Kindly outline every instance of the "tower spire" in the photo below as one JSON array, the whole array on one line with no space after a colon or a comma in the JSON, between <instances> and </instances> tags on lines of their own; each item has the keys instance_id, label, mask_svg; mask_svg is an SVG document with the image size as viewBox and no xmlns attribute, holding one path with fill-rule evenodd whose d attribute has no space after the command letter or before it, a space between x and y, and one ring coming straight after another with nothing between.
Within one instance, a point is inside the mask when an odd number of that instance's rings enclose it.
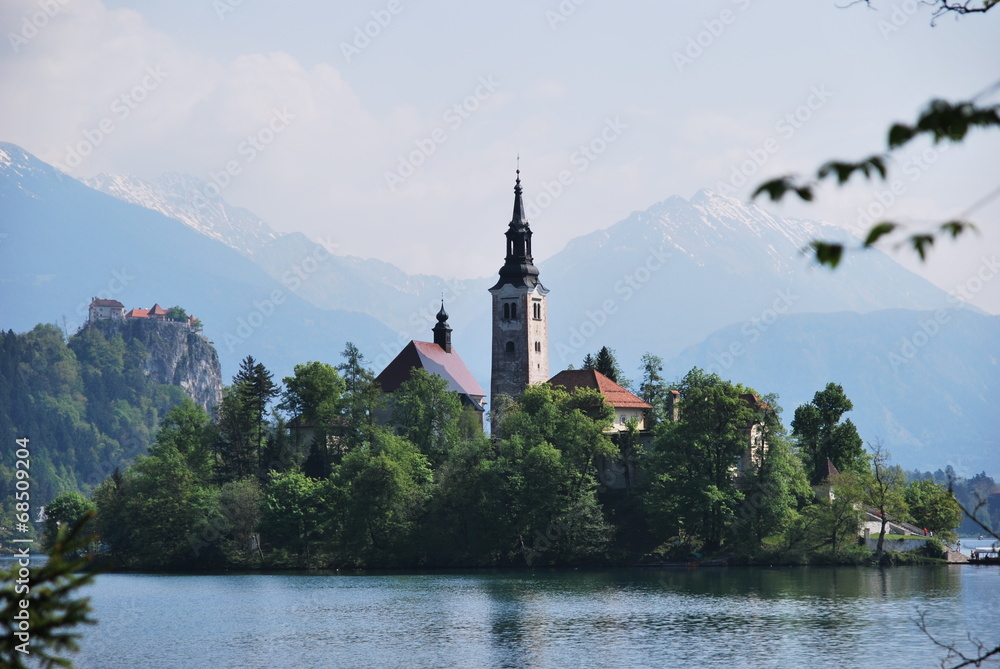
<instances>
[{"instance_id":1,"label":"tower spire","mask_svg":"<svg viewBox=\"0 0 1000 669\"><path fill-rule=\"evenodd\" d=\"M518 162L514 191L513 215L506 232L506 254L505 261L499 272L500 278L494 289L506 284L530 288L540 284L538 280L538 270L533 263L531 244L532 231L525 215L520 178L520 171Z\"/></svg>"},{"instance_id":2,"label":"tower spire","mask_svg":"<svg viewBox=\"0 0 1000 669\"><path fill-rule=\"evenodd\" d=\"M438 323L432 328L433 336L433 341L446 352L450 353L452 349L451 342L451 335L452 329L447 321L448 315L445 310L443 298L442 296L441 307L436 317Z\"/></svg>"}]
</instances>

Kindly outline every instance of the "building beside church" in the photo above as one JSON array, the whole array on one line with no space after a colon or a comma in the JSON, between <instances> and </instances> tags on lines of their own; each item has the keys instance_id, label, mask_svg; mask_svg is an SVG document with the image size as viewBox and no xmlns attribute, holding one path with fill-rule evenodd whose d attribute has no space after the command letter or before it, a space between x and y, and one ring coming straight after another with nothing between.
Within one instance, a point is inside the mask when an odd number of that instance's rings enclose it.
<instances>
[{"instance_id":1,"label":"building beside church","mask_svg":"<svg viewBox=\"0 0 1000 669\"><path fill-rule=\"evenodd\" d=\"M448 390L456 393L464 407L468 407L477 412L481 427L484 423L483 418L486 404L485 393L451 343L452 329L447 322L448 316L443 303L436 317L438 321L432 329L434 340L430 342L411 340L376 378L383 392L392 394L410 377L414 369L421 369L444 379L448 384Z\"/></svg>"},{"instance_id":2,"label":"building beside church","mask_svg":"<svg viewBox=\"0 0 1000 669\"><path fill-rule=\"evenodd\" d=\"M654 407L598 371L591 369L580 369L578 370L563 370L548 380L553 387L561 387L570 392L585 388L597 390L604 396L607 404L613 407L615 415L612 431L619 432L627 430L630 421L635 420L638 430L647 431L647 412Z\"/></svg>"},{"instance_id":3,"label":"building beside church","mask_svg":"<svg viewBox=\"0 0 1000 669\"><path fill-rule=\"evenodd\" d=\"M513 215L506 231L506 256L496 284L489 289L492 299L491 399L502 394L517 398L528 385L543 383L549 380L547 315L546 296L549 291L540 283L538 270L533 263L531 244L532 232L525 215L518 169L514 190Z\"/></svg>"}]
</instances>

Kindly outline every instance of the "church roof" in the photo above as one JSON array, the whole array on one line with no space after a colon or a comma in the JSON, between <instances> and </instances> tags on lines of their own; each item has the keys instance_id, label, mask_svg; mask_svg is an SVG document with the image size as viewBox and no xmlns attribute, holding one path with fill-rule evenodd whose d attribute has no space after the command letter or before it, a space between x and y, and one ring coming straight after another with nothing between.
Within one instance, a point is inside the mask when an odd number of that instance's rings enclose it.
<instances>
[{"instance_id":1,"label":"church roof","mask_svg":"<svg viewBox=\"0 0 1000 669\"><path fill-rule=\"evenodd\" d=\"M486 394L453 347L448 353L440 345L431 342L410 341L379 375L376 379L384 392L391 393L410 378L412 368L418 368L439 376L448 382L448 390L482 399Z\"/></svg>"},{"instance_id":2,"label":"church roof","mask_svg":"<svg viewBox=\"0 0 1000 669\"><path fill-rule=\"evenodd\" d=\"M647 403L597 370L584 369L582 370L563 370L551 378L548 382L553 386L561 386L571 392L579 388L586 388L595 389L603 394L608 404L616 408L652 409L651 405Z\"/></svg>"}]
</instances>

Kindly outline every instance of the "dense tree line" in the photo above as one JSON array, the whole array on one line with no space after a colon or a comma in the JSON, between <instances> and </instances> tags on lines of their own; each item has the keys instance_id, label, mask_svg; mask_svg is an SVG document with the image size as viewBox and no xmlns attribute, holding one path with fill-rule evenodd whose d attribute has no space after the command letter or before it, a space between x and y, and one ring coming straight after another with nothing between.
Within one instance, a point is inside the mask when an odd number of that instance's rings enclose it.
<instances>
[{"instance_id":1,"label":"dense tree line","mask_svg":"<svg viewBox=\"0 0 1000 669\"><path fill-rule=\"evenodd\" d=\"M119 333L107 338L99 328L85 328L68 339L54 325L39 325L27 333L19 334L9 331L0 335L0 439L9 447L17 438L29 437L31 446L31 504L36 510L61 493L73 491L88 493L117 467L123 467L151 446L153 433L165 414L186 396L180 387L155 383L143 374L143 364L149 353L138 340L125 341ZM6 518L13 495L13 447L0 448L0 508Z\"/></svg>"},{"instance_id":2,"label":"dense tree line","mask_svg":"<svg viewBox=\"0 0 1000 669\"><path fill-rule=\"evenodd\" d=\"M852 407L841 387L831 383L796 411L791 435L783 427L777 398L697 369L668 385L656 356L644 356L640 391L661 418L648 436L631 429L611 433L613 412L598 392L533 385L495 416L501 437L489 437L441 378L418 370L394 393L384 397L358 349L349 343L338 366L313 361L299 366L279 384L253 357L246 358L213 417L188 400L168 412L147 455L107 478L88 500L67 494L51 505L49 533L93 506L102 547L125 568L206 569L229 567L420 567L588 565L687 560L716 555L752 562L856 561L869 559L857 540L862 513L867 506L946 534L960 522L950 492L931 481L906 482L883 449L867 454L855 428L843 415ZM602 486L602 469L628 458L634 476L623 489ZM680 421L671 420L669 403L677 401ZM611 351L601 364L618 367Z\"/></svg>"}]
</instances>

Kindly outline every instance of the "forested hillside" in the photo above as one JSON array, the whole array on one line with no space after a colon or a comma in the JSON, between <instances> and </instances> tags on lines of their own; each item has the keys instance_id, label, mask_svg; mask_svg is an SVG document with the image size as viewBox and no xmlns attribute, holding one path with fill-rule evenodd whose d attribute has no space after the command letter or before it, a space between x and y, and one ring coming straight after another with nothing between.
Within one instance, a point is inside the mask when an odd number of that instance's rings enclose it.
<instances>
[{"instance_id":1,"label":"forested hillside","mask_svg":"<svg viewBox=\"0 0 1000 669\"><path fill-rule=\"evenodd\" d=\"M13 463L15 438L30 438L32 507L37 509L63 491L89 491L117 468L125 468L138 454L145 453L163 416L187 396L181 386L159 383L143 371L154 355L139 338L129 336L129 331L88 327L67 339L55 325L41 324L25 334L8 331L0 336L0 431L4 446L0 451L0 499L4 504L13 499Z\"/></svg>"}]
</instances>

